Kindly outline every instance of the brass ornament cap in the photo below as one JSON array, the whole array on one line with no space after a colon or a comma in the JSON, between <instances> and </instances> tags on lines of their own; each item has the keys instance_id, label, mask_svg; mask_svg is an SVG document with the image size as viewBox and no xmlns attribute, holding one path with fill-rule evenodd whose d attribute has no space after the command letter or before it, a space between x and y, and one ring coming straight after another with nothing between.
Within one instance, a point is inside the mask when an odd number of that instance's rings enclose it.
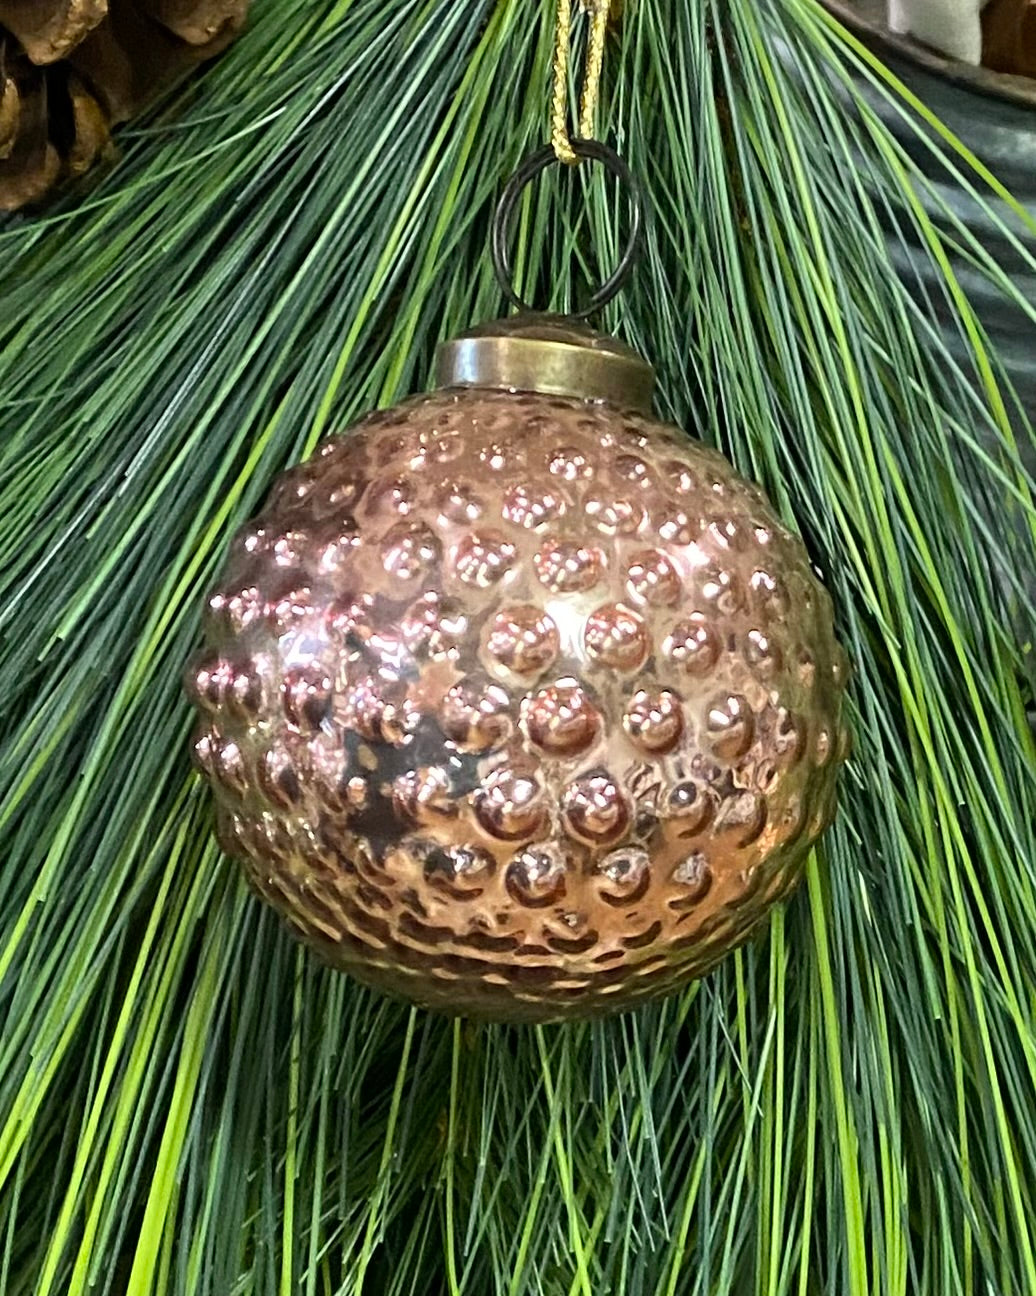
<instances>
[{"instance_id":1,"label":"brass ornament cap","mask_svg":"<svg viewBox=\"0 0 1036 1296\"><path fill-rule=\"evenodd\" d=\"M188 688L200 715L194 757L215 791L219 837L252 884L327 961L368 984L446 1013L501 1020L550 1020L615 1011L678 988L734 949L798 882L804 857L834 815L836 777L849 745L841 714L847 661L834 636L832 608L801 543L721 455L643 413L646 363L563 322L528 320L446 346L440 365L446 388L371 415L279 480L262 514L238 535L205 617L205 647L188 672ZM538 346L549 390L535 391Z\"/></svg>"},{"instance_id":2,"label":"brass ornament cap","mask_svg":"<svg viewBox=\"0 0 1036 1296\"><path fill-rule=\"evenodd\" d=\"M487 323L441 345L437 356L436 375L439 387L477 386L607 401L631 412L650 414L654 379L653 366L615 337L597 332L586 325L567 317L542 314L521 314Z\"/></svg>"}]
</instances>

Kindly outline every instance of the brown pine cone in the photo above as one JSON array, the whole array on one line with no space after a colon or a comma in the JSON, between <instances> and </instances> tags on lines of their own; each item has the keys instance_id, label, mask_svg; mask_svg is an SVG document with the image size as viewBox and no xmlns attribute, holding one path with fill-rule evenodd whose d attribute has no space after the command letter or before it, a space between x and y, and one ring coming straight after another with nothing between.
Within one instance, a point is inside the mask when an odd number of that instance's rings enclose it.
<instances>
[{"instance_id":1,"label":"brown pine cone","mask_svg":"<svg viewBox=\"0 0 1036 1296\"><path fill-rule=\"evenodd\" d=\"M40 199L58 182L85 172L97 159L110 152L109 127L136 114L165 86L196 63L221 51L243 25L249 0L0 0L0 210L14 210Z\"/></svg>"},{"instance_id":2,"label":"brown pine cone","mask_svg":"<svg viewBox=\"0 0 1036 1296\"><path fill-rule=\"evenodd\" d=\"M982 16L983 41L982 64L994 71L1036 78L1036 0L991 0L984 10Z\"/></svg>"}]
</instances>

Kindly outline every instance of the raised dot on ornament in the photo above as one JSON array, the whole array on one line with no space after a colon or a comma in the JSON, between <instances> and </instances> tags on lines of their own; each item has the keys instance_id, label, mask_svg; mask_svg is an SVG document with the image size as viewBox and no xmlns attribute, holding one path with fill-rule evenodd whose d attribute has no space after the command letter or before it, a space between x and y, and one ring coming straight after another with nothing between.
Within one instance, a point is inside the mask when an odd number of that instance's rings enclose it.
<instances>
[{"instance_id":1,"label":"raised dot on ornament","mask_svg":"<svg viewBox=\"0 0 1036 1296\"><path fill-rule=\"evenodd\" d=\"M682 860L673 871L672 879L678 890L670 901L670 905L675 908L682 908L698 904L704 899L712 885L712 872L706 855L700 851L693 851Z\"/></svg>"},{"instance_id":2,"label":"raised dot on ornament","mask_svg":"<svg viewBox=\"0 0 1036 1296\"><path fill-rule=\"evenodd\" d=\"M661 437L653 437L648 434L648 425L634 416L627 419L623 424L621 431L618 435L618 440L629 449L630 453L647 449L651 446L653 440L657 442L668 439L664 431Z\"/></svg>"},{"instance_id":3,"label":"raised dot on ornament","mask_svg":"<svg viewBox=\"0 0 1036 1296\"><path fill-rule=\"evenodd\" d=\"M648 655L650 645L647 631L641 617L621 603L605 604L590 614L584 629L584 646L591 659L619 671L630 671L642 665Z\"/></svg>"},{"instance_id":4,"label":"raised dot on ornament","mask_svg":"<svg viewBox=\"0 0 1036 1296\"><path fill-rule=\"evenodd\" d=\"M575 679L565 678L524 699L522 706L522 718L530 740L547 755L558 757L571 757L587 750L599 738L602 728L602 718L583 687Z\"/></svg>"},{"instance_id":5,"label":"raised dot on ornament","mask_svg":"<svg viewBox=\"0 0 1036 1296\"><path fill-rule=\"evenodd\" d=\"M570 593L587 591L598 583L602 570L602 559L599 550L575 541L551 540L544 543L534 558L534 566L539 582L554 593Z\"/></svg>"},{"instance_id":6,"label":"raised dot on ornament","mask_svg":"<svg viewBox=\"0 0 1036 1296\"><path fill-rule=\"evenodd\" d=\"M708 534L714 545L722 549L737 552L743 551L747 544L747 535L745 531L733 518L720 516L711 518L707 524Z\"/></svg>"},{"instance_id":7,"label":"raised dot on ornament","mask_svg":"<svg viewBox=\"0 0 1036 1296\"><path fill-rule=\"evenodd\" d=\"M505 886L511 897L524 907L536 908L545 907L562 899L566 888L566 864L564 854L554 843L539 843L520 850L508 864L505 874Z\"/></svg>"},{"instance_id":8,"label":"raised dot on ornament","mask_svg":"<svg viewBox=\"0 0 1036 1296\"><path fill-rule=\"evenodd\" d=\"M692 836L701 832L709 825L716 807L713 793L704 784L692 779L678 782L671 787L665 800L664 813L667 819L674 821L677 834L682 837Z\"/></svg>"},{"instance_id":9,"label":"raised dot on ornament","mask_svg":"<svg viewBox=\"0 0 1036 1296\"><path fill-rule=\"evenodd\" d=\"M192 700L200 708L208 712L216 712L222 705L225 694L232 680L234 672L233 664L216 655L212 655L196 666L188 683L188 687Z\"/></svg>"},{"instance_id":10,"label":"raised dot on ornament","mask_svg":"<svg viewBox=\"0 0 1036 1296\"><path fill-rule=\"evenodd\" d=\"M766 826L767 820L766 801L757 792L743 791L726 799L721 806L713 827L714 836L727 838L740 850L758 840Z\"/></svg>"},{"instance_id":11,"label":"raised dot on ornament","mask_svg":"<svg viewBox=\"0 0 1036 1296\"><path fill-rule=\"evenodd\" d=\"M277 748L267 752L259 763L257 770L257 781L260 789L269 802L283 810L292 810L302 801L302 790L294 764L286 751Z\"/></svg>"},{"instance_id":12,"label":"raised dot on ornament","mask_svg":"<svg viewBox=\"0 0 1036 1296\"><path fill-rule=\"evenodd\" d=\"M613 470L617 477L642 489L650 488L653 484L651 472L646 462L637 455L627 454L621 454L616 457L613 466Z\"/></svg>"},{"instance_id":13,"label":"raised dot on ornament","mask_svg":"<svg viewBox=\"0 0 1036 1296\"><path fill-rule=\"evenodd\" d=\"M245 535L243 539L239 538L235 541L235 545L243 544L245 551L251 555L259 555L268 553L272 549L273 541L273 536L268 528L259 526L254 528Z\"/></svg>"},{"instance_id":14,"label":"raised dot on ornament","mask_svg":"<svg viewBox=\"0 0 1036 1296\"><path fill-rule=\"evenodd\" d=\"M545 790L541 779L533 768L503 766L489 774L475 794L476 815L484 830L491 836L500 840L519 841L535 837L545 825L547 816Z\"/></svg>"},{"instance_id":15,"label":"raised dot on ornament","mask_svg":"<svg viewBox=\"0 0 1036 1296\"><path fill-rule=\"evenodd\" d=\"M474 752L486 751L505 743L513 730L513 723L509 714L511 703L510 696L504 688L483 678L468 678L453 685L444 696L439 708L439 718L444 734L462 750Z\"/></svg>"},{"instance_id":16,"label":"raised dot on ornament","mask_svg":"<svg viewBox=\"0 0 1036 1296\"><path fill-rule=\"evenodd\" d=\"M515 557L515 547L498 531L486 530L471 534L458 544L454 557L454 569L457 575L464 583L481 588L487 588L498 582L509 573Z\"/></svg>"},{"instance_id":17,"label":"raised dot on ornament","mask_svg":"<svg viewBox=\"0 0 1036 1296\"><path fill-rule=\"evenodd\" d=\"M416 495L416 487L412 479L399 476L393 476L373 483L369 489L365 498L365 507L367 511L406 516L414 506Z\"/></svg>"},{"instance_id":18,"label":"raised dot on ornament","mask_svg":"<svg viewBox=\"0 0 1036 1296\"><path fill-rule=\"evenodd\" d=\"M665 511L658 523L658 533L661 539L668 544L676 546L688 546L695 542L700 532L700 527L696 517L679 508L670 508Z\"/></svg>"},{"instance_id":19,"label":"raised dot on ornament","mask_svg":"<svg viewBox=\"0 0 1036 1296\"><path fill-rule=\"evenodd\" d=\"M286 634L311 615L314 610L313 590L308 586L301 584L289 587L272 595L265 603L263 611L270 626L277 634Z\"/></svg>"},{"instance_id":20,"label":"raised dot on ornament","mask_svg":"<svg viewBox=\"0 0 1036 1296\"><path fill-rule=\"evenodd\" d=\"M389 699L378 682L370 676L356 681L344 693L345 711L349 724L364 738L371 741L382 741L398 745L402 743L414 718L410 710L405 704Z\"/></svg>"},{"instance_id":21,"label":"raised dot on ornament","mask_svg":"<svg viewBox=\"0 0 1036 1296\"><path fill-rule=\"evenodd\" d=\"M511 466L513 457L513 447L505 442L492 442L483 448L479 453L478 457L481 464L492 472L499 472Z\"/></svg>"},{"instance_id":22,"label":"raised dot on ornament","mask_svg":"<svg viewBox=\"0 0 1036 1296\"><path fill-rule=\"evenodd\" d=\"M783 844L787 844L795 840L803 830L805 823L805 807L802 797L797 794L790 794L783 805L772 818L776 831L777 840Z\"/></svg>"},{"instance_id":23,"label":"raised dot on ornament","mask_svg":"<svg viewBox=\"0 0 1036 1296\"><path fill-rule=\"evenodd\" d=\"M282 705L288 722L303 733L315 733L329 720L331 701L333 693L333 681L327 669L317 662L304 666L289 668L285 671L281 684Z\"/></svg>"},{"instance_id":24,"label":"raised dot on ornament","mask_svg":"<svg viewBox=\"0 0 1036 1296\"><path fill-rule=\"evenodd\" d=\"M191 752L192 758L197 767L210 775L214 770L219 744L219 735L215 732L206 731L196 736L192 741Z\"/></svg>"},{"instance_id":25,"label":"raised dot on ornament","mask_svg":"<svg viewBox=\"0 0 1036 1296\"><path fill-rule=\"evenodd\" d=\"M786 707L778 707L776 712L772 742L773 749L781 763L786 766L796 765L805 754L807 739L807 732L804 720L800 721Z\"/></svg>"},{"instance_id":26,"label":"raised dot on ornament","mask_svg":"<svg viewBox=\"0 0 1036 1296\"><path fill-rule=\"evenodd\" d=\"M503 506L503 516L510 522L529 530L536 530L561 518L565 512L565 501L559 493L550 491L535 491L526 485L520 484L510 488L506 493Z\"/></svg>"},{"instance_id":27,"label":"raised dot on ornament","mask_svg":"<svg viewBox=\"0 0 1036 1296\"><path fill-rule=\"evenodd\" d=\"M406 521L395 525L382 539L382 564L386 572L402 581L410 581L429 572L438 562L441 550L439 542L432 531L422 524Z\"/></svg>"},{"instance_id":28,"label":"raised dot on ornament","mask_svg":"<svg viewBox=\"0 0 1036 1296\"><path fill-rule=\"evenodd\" d=\"M548 467L551 474L568 482L586 481L593 477L593 467L587 455L577 447L563 446L552 451L549 459Z\"/></svg>"},{"instance_id":29,"label":"raised dot on ornament","mask_svg":"<svg viewBox=\"0 0 1036 1296\"><path fill-rule=\"evenodd\" d=\"M671 751L681 738L684 727L683 707L680 698L670 690L659 690L655 691L642 689L635 692L627 705L623 718L623 725L631 741L643 751L651 755L658 755Z\"/></svg>"},{"instance_id":30,"label":"raised dot on ornament","mask_svg":"<svg viewBox=\"0 0 1036 1296\"><path fill-rule=\"evenodd\" d=\"M207 606L207 621L232 634L238 634L265 614L265 602L254 585L228 593L222 591L210 596Z\"/></svg>"},{"instance_id":31,"label":"raised dot on ornament","mask_svg":"<svg viewBox=\"0 0 1036 1296\"><path fill-rule=\"evenodd\" d=\"M706 674L717 661L721 647L718 636L711 627L703 613L692 613L688 618L677 623L663 641L662 651L676 666L692 675Z\"/></svg>"},{"instance_id":32,"label":"raised dot on ornament","mask_svg":"<svg viewBox=\"0 0 1036 1296\"><path fill-rule=\"evenodd\" d=\"M465 447L465 439L458 430L451 428L434 428L424 437L423 444L430 462L438 464L444 464L456 461L463 455Z\"/></svg>"},{"instance_id":33,"label":"raised dot on ornament","mask_svg":"<svg viewBox=\"0 0 1036 1296\"><path fill-rule=\"evenodd\" d=\"M374 600L368 593L357 597L346 595L328 605L324 614L324 625L328 635L339 641L354 640L357 636L369 631L372 620ZM352 649L356 645L351 642L348 647Z\"/></svg>"},{"instance_id":34,"label":"raised dot on ornament","mask_svg":"<svg viewBox=\"0 0 1036 1296\"><path fill-rule=\"evenodd\" d=\"M713 605L725 616L731 616L741 609L743 598L741 588L735 575L726 569L713 567L701 572L698 578L702 598Z\"/></svg>"},{"instance_id":35,"label":"raised dot on ornament","mask_svg":"<svg viewBox=\"0 0 1036 1296\"><path fill-rule=\"evenodd\" d=\"M392 798L396 813L420 824L432 824L456 815L457 805L452 793L449 776L446 770L436 765L408 771L395 779L392 785Z\"/></svg>"},{"instance_id":36,"label":"raised dot on ornament","mask_svg":"<svg viewBox=\"0 0 1036 1296\"><path fill-rule=\"evenodd\" d=\"M274 565L284 568L294 567L304 561L312 543L312 538L307 532L296 530L289 530L281 533L274 538L271 551Z\"/></svg>"},{"instance_id":37,"label":"raised dot on ornament","mask_svg":"<svg viewBox=\"0 0 1036 1296\"><path fill-rule=\"evenodd\" d=\"M634 600L652 607L670 607L677 602L682 591L680 578L670 559L658 550L649 549L636 552L628 561L626 580L627 591Z\"/></svg>"},{"instance_id":38,"label":"raised dot on ornament","mask_svg":"<svg viewBox=\"0 0 1036 1296\"><path fill-rule=\"evenodd\" d=\"M308 787L319 807L335 816L349 812L351 807L347 797L347 785L350 774L350 763L348 755L325 733L326 741L311 743L304 757L304 772Z\"/></svg>"},{"instance_id":39,"label":"raised dot on ornament","mask_svg":"<svg viewBox=\"0 0 1036 1296\"><path fill-rule=\"evenodd\" d=\"M602 533L608 536L626 536L635 534L642 524L645 515L643 506L634 499L619 497L609 494L593 496L585 501L584 510L589 521Z\"/></svg>"},{"instance_id":40,"label":"raised dot on ornament","mask_svg":"<svg viewBox=\"0 0 1036 1296\"><path fill-rule=\"evenodd\" d=\"M338 573L355 550L361 545L360 531L354 522L339 518L337 528L323 540L319 552L318 569L325 573Z\"/></svg>"},{"instance_id":41,"label":"raised dot on ornament","mask_svg":"<svg viewBox=\"0 0 1036 1296\"><path fill-rule=\"evenodd\" d=\"M747 701L743 696L730 694L718 697L710 705L707 712L706 725L711 749L716 756L729 761L744 755L752 743L754 735L753 718Z\"/></svg>"},{"instance_id":42,"label":"raised dot on ornament","mask_svg":"<svg viewBox=\"0 0 1036 1296\"><path fill-rule=\"evenodd\" d=\"M619 840L628 830L631 814L628 798L616 781L605 769L589 771L568 785L562 793L562 814L566 828L575 838L592 845L610 844Z\"/></svg>"},{"instance_id":43,"label":"raised dot on ornament","mask_svg":"<svg viewBox=\"0 0 1036 1296\"><path fill-rule=\"evenodd\" d=\"M517 675L529 677L539 674L552 664L558 654L560 642L557 626L548 614L533 605L520 605L504 609L495 616L490 626L486 642L486 651L497 664Z\"/></svg>"},{"instance_id":44,"label":"raised dot on ornament","mask_svg":"<svg viewBox=\"0 0 1036 1296\"><path fill-rule=\"evenodd\" d=\"M424 877L433 886L446 890L451 894L462 894L480 893L482 887L493 871L495 861L490 853L470 844L446 846L432 842L422 841L416 844L416 852L421 858Z\"/></svg>"},{"instance_id":45,"label":"raised dot on ornament","mask_svg":"<svg viewBox=\"0 0 1036 1296\"><path fill-rule=\"evenodd\" d=\"M468 620L460 601L430 591L417 600L405 613L400 628L407 649L416 657L426 656L434 660L455 655L467 632Z\"/></svg>"},{"instance_id":46,"label":"raised dot on ornament","mask_svg":"<svg viewBox=\"0 0 1036 1296\"><path fill-rule=\"evenodd\" d=\"M453 481L442 484L437 496L437 506L444 517L455 523L472 523L482 515L483 507L481 500L472 487L458 481Z\"/></svg>"},{"instance_id":47,"label":"raised dot on ornament","mask_svg":"<svg viewBox=\"0 0 1036 1296\"><path fill-rule=\"evenodd\" d=\"M640 899L646 892L650 883L650 860L646 851L638 847L628 847L614 850L601 859L595 870L600 897L612 905L625 905Z\"/></svg>"},{"instance_id":48,"label":"raised dot on ornament","mask_svg":"<svg viewBox=\"0 0 1036 1296\"><path fill-rule=\"evenodd\" d=\"M667 486L678 495L687 495L695 492L698 488L699 484L695 475L687 463L679 459L672 459L665 462L662 467L663 477Z\"/></svg>"},{"instance_id":49,"label":"raised dot on ornament","mask_svg":"<svg viewBox=\"0 0 1036 1296\"><path fill-rule=\"evenodd\" d=\"M789 608L787 588L782 578L764 569L755 569L750 579L749 586L753 599L773 617L778 618L786 615Z\"/></svg>"},{"instance_id":50,"label":"raised dot on ornament","mask_svg":"<svg viewBox=\"0 0 1036 1296\"><path fill-rule=\"evenodd\" d=\"M760 630L750 630L745 640L744 653L745 659L751 668L763 678L770 678L781 669L782 661L780 650L770 637Z\"/></svg>"},{"instance_id":51,"label":"raised dot on ornament","mask_svg":"<svg viewBox=\"0 0 1036 1296\"><path fill-rule=\"evenodd\" d=\"M367 808L370 800L370 789L367 779L357 774L347 779L345 786L345 796L348 807L354 812L358 812Z\"/></svg>"}]
</instances>

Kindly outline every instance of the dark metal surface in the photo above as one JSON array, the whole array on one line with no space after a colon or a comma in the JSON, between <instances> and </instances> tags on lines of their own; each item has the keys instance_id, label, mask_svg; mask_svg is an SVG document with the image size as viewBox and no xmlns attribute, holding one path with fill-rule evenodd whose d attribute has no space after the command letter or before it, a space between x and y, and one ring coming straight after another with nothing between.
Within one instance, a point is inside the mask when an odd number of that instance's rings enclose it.
<instances>
[{"instance_id":1,"label":"dark metal surface","mask_svg":"<svg viewBox=\"0 0 1036 1296\"><path fill-rule=\"evenodd\" d=\"M630 274L638 253L643 220L642 198L639 184L622 158L610 147L596 140L571 139L571 147L579 158L600 162L627 190L630 210L630 226L626 246L616 269L594 293L583 307L569 312L571 318L586 319L602 310L620 291ZM551 145L547 145L531 155L523 162L506 184L495 214L492 231L491 250L496 277L509 302L521 312L531 313L536 309L521 298L514 285L510 246L510 237L516 205L527 185L545 170L560 163Z\"/></svg>"}]
</instances>

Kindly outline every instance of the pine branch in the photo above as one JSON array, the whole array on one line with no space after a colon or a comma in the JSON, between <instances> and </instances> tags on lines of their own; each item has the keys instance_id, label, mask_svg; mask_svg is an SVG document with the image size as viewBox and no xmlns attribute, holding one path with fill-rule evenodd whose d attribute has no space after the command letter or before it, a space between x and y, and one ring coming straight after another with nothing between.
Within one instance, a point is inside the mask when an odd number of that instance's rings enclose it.
<instances>
[{"instance_id":1,"label":"pine branch","mask_svg":"<svg viewBox=\"0 0 1036 1296\"><path fill-rule=\"evenodd\" d=\"M992 182L811 0L629 5L609 61L608 132L643 177L652 214L647 255L615 324L658 365L664 410L754 474L807 538L832 591L856 670L851 699L856 740L838 823L811 864L808 884L758 941L680 997L611 1022L536 1030L459 1026L382 1000L319 968L250 897L210 841L208 799L189 772L180 673L225 542L281 469L367 408L424 383L435 341L500 308L484 251L488 214L502 178L544 132L553 6L525 0L256 0L253 22L232 51L141 128L123 133L121 167L45 219L14 221L1 231L0 706L6 740L0 755L0 1290L15 1296L87 1293L572 1293L1003 1293L1036 1289L1033 982L1036 909L1036 754L1024 711L1033 694L1034 443L959 284L964 263L1033 316L1017 285L928 188L915 158L925 156L1025 231ZM529 289L563 307L585 261L617 251L619 206L594 175L542 191L524 209L519 257ZM938 302L894 274L887 231L898 222L938 269ZM898 103L918 132L909 157L881 121Z\"/></svg>"}]
</instances>

